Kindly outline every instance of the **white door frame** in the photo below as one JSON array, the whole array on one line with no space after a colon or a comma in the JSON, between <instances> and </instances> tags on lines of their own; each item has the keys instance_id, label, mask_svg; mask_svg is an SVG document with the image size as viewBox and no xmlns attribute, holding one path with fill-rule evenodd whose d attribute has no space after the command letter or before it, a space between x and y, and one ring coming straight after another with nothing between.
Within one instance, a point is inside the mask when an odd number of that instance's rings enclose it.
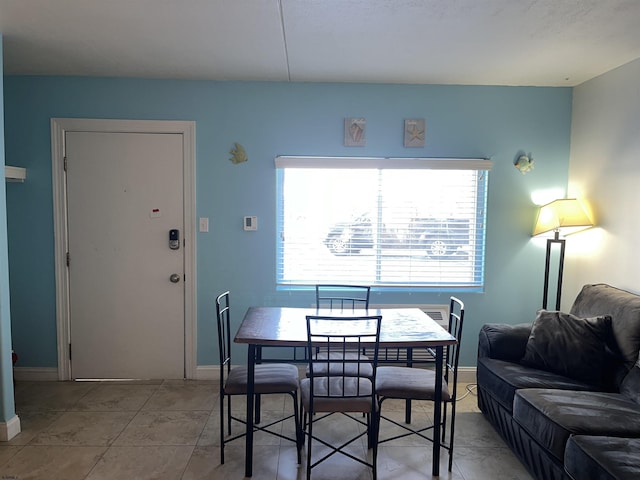
<instances>
[{"instance_id":1,"label":"white door frame","mask_svg":"<svg viewBox=\"0 0 640 480\"><path fill-rule=\"evenodd\" d=\"M51 118L53 196L55 249L56 303L58 363L58 380L71 380L71 363L69 357L70 331L69 300L69 280L66 260L68 245L66 194L66 186L64 170L65 146L65 135L66 131L87 132L165 133L183 134L184 184L184 213L185 243L184 247L185 275L185 327L185 376L189 379L196 379L196 355L197 337L196 300L195 183L195 122L183 121L126 120Z\"/></svg>"}]
</instances>

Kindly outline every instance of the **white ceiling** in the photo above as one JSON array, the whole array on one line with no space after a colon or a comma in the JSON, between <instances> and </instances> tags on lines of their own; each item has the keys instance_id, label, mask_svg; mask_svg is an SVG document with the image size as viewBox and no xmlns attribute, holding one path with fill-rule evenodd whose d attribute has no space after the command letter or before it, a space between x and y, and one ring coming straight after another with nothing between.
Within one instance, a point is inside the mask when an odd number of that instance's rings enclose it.
<instances>
[{"instance_id":1,"label":"white ceiling","mask_svg":"<svg viewBox=\"0 0 640 480\"><path fill-rule=\"evenodd\" d=\"M70 75L190 79L439 84L573 86L640 57L640 0L0 0L0 31L3 35L4 74Z\"/></svg>"}]
</instances>

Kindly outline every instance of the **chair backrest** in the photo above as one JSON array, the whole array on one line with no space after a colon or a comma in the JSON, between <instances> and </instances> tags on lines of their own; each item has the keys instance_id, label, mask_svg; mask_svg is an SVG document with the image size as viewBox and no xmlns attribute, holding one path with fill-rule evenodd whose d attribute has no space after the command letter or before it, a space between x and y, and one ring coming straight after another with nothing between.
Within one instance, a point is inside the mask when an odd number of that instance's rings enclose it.
<instances>
[{"instance_id":1,"label":"chair backrest","mask_svg":"<svg viewBox=\"0 0 640 480\"><path fill-rule=\"evenodd\" d=\"M352 309L359 308L367 309L369 307L370 287L371 286L330 284L318 284L316 287L316 304L317 308L339 308L341 309L348 308Z\"/></svg>"},{"instance_id":2,"label":"chair backrest","mask_svg":"<svg viewBox=\"0 0 640 480\"><path fill-rule=\"evenodd\" d=\"M308 347L309 351L318 348L328 355L317 358L311 355L308 369L311 388L311 398L323 397L344 398L370 396L373 403L374 399L373 388L377 368L381 322L382 316L358 316L346 317L316 316L306 316ZM319 377L325 379L325 388L321 391L314 391L314 379ZM367 347L369 354L365 357L361 355L351 355L347 352L358 352Z\"/></svg>"},{"instance_id":3,"label":"chair backrest","mask_svg":"<svg viewBox=\"0 0 640 480\"><path fill-rule=\"evenodd\" d=\"M450 297L449 316L448 330L450 334L456 337L457 343L453 345L448 345L445 349L446 369L444 373L446 382L453 388L453 398L455 398L459 357L462 338L464 319L465 307L463 302L454 296Z\"/></svg>"},{"instance_id":4,"label":"chair backrest","mask_svg":"<svg viewBox=\"0 0 640 480\"><path fill-rule=\"evenodd\" d=\"M230 322L229 290L217 296L216 301L217 329L218 333L218 342L220 365L220 373L221 379L224 377L223 372L225 365L229 371L231 367L231 345Z\"/></svg>"}]
</instances>

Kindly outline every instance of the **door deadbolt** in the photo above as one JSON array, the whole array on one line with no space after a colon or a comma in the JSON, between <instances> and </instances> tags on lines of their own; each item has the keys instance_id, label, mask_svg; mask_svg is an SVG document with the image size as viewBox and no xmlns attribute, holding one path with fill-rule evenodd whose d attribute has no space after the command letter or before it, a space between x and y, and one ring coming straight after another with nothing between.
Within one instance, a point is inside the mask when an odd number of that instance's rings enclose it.
<instances>
[{"instance_id":1,"label":"door deadbolt","mask_svg":"<svg viewBox=\"0 0 640 480\"><path fill-rule=\"evenodd\" d=\"M178 250L180 247L180 239L179 230L177 229L171 229L169 232L169 248L173 250Z\"/></svg>"},{"instance_id":2,"label":"door deadbolt","mask_svg":"<svg viewBox=\"0 0 640 480\"><path fill-rule=\"evenodd\" d=\"M175 273L170 276L170 281L173 283L178 283L180 280L180 275L176 273Z\"/></svg>"}]
</instances>

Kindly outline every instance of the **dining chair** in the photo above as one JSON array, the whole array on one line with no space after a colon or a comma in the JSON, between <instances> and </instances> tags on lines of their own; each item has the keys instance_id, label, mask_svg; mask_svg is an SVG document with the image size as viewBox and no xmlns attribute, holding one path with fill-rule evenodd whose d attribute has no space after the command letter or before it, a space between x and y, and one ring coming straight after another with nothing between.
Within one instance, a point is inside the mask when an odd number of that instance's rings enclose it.
<instances>
[{"instance_id":1,"label":"dining chair","mask_svg":"<svg viewBox=\"0 0 640 480\"><path fill-rule=\"evenodd\" d=\"M327 308L332 309L337 308L342 310L349 309L355 310L356 308L369 309L370 290L371 286L355 285L325 284L318 284L316 287L316 304L317 308ZM383 348L379 356L379 363L399 363L401 358L408 358L407 349L395 348ZM364 349L361 354L366 355L366 349Z\"/></svg>"},{"instance_id":2,"label":"dining chair","mask_svg":"<svg viewBox=\"0 0 640 480\"><path fill-rule=\"evenodd\" d=\"M318 284L316 287L316 304L317 308L338 308L342 310L359 308L368 309L370 296L371 286L355 285L325 284ZM394 347L392 348L383 348L379 354L379 363L400 363L400 358L409 358L410 354L406 349ZM366 356L366 349L362 349L361 354ZM354 356L355 352L347 352L347 355ZM410 404L406 407L410 410Z\"/></svg>"},{"instance_id":3,"label":"dining chair","mask_svg":"<svg viewBox=\"0 0 640 480\"><path fill-rule=\"evenodd\" d=\"M433 429L433 425L420 428L413 428L410 423L400 423L382 414L383 402L388 399L435 401L435 373L432 369L418 367L382 366L377 369L377 374L375 386L378 403L378 422L385 420L405 430L405 432L394 436L378 440L378 443L384 443L411 435L416 435L433 442L433 438L426 435L427 431ZM447 450L449 454L448 471L452 470L455 425L458 365L463 328L465 307L463 302L454 296L450 297L448 329L451 334L456 337L457 343L444 347L444 357L442 391L442 431L441 446ZM447 431L447 405L451 405L450 432L448 442L446 437Z\"/></svg>"},{"instance_id":4,"label":"dining chair","mask_svg":"<svg viewBox=\"0 0 640 480\"><path fill-rule=\"evenodd\" d=\"M310 357L308 365L308 377L300 381L303 442L307 439L307 452L306 477L310 479L312 469L335 454L339 453L371 468L375 480L377 475L377 425L375 383L380 334L381 316L372 316L334 317L328 316L306 316L308 350L318 347L329 354L324 358ZM358 434L342 440L336 445L325 435L321 437L314 432L314 425L335 414L341 414L356 423ZM345 448L364 437L367 437L367 447L372 449L372 461L352 454ZM348 349L359 350L365 346L372 351L372 356L364 360L362 356L349 357L345 354ZM312 462L313 443L315 441L329 448L329 452ZM353 414L357 413L363 414L362 419ZM365 375L364 370L369 368L372 370ZM364 430L358 425L364 425Z\"/></svg>"},{"instance_id":5,"label":"dining chair","mask_svg":"<svg viewBox=\"0 0 640 480\"><path fill-rule=\"evenodd\" d=\"M216 298L216 304L219 356L220 356L219 389L220 415L220 454L221 464L224 464L224 449L226 444L246 435L246 431L232 436L232 420L246 425L246 421L234 415L231 408L231 397L247 395L248 387L248 371L246 366L232 366L231 359L230 306L229 298L230 294L227 290ZM293 403L293 413L289 415L264 425L257 425L259 418L256 401L256 423L253 431L263 431L295 443L297 450L298 463L301 463L302 434L298 410L299 406L298 396L299 378L299 370L295 365L281 363L255 364L254 391L256 396L272 394L287 394L291 396ZM295 438L289 437L271 429L272 426L294 417L295 425ZM227 437L225 439L225 397L227 401L226 410Z\"/></svg>"},{"instance_id":6,"label":"dining chair","mask_svg":"<svg viewBox=\"0 0 640 480\"><path fill-rule=\"evenodd\" d=\"M355 285L327 284L317 284L315 287L316 301L316 308L343 309L354 309L359 308L368 309L369 305L370 292L371 286Z\"/></svg>"},{"instance_id":7,"label":"dining chair","mask_svg":"<svg viewBox=\"0 0 640 480\"><path fill-rule=\"evenodd\" d=\"M346 311L353 311L355 315L360 310L369 308L369 297L371 293L371 287L363 285L316 284L316 308L320 309L339 310L342 312ZM363 348L360 354L352 348L344 352L333 352L330 354L338 360L342 354L353 361L358 355L363 356L363 360L367 360L366 353ZM325 359L328 353L319 348L315 348L315 356L319 359ZM367 367L363 364L361 370L362 375L371 375L371 367ZM354 369L354 364L347 364L347 370L346 374L355 374ZM318 363L316 369L322 368ZM307 376L309 376L309 368L307 368Z\"/></svg>"}]
</instances>

